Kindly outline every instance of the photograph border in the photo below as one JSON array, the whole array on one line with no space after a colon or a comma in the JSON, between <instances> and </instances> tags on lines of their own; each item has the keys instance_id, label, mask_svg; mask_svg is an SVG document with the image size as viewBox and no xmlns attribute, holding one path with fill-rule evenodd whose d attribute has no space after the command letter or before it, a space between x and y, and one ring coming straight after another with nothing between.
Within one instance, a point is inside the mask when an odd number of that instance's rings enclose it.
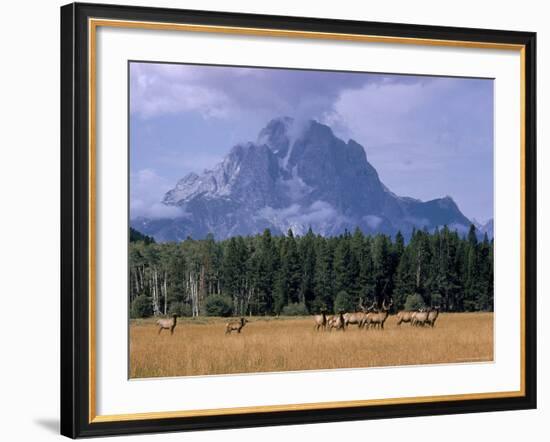
<instances>
[{"instance_id":1,"label":"photograph border","mask_svg":"<svg viewBox=\"0 0 550 442\"><path fill-rule=\"evenodd\" d=\"M61 7L61 434L71 437L276 425L520 409L536 408L536 76L536 33L384 23L157 8L85 4L71 4ZM96 240L95 234L96 206L96 31L99 26L229 34L370 42L495 49L518 51L521 59L521 141L520 146L521 190L521 248L520 252L521 304L521 378L519 391L367 400L201 410L110 415L96 415L96 325L95 306Z\"/></svg>"}]
</instances>

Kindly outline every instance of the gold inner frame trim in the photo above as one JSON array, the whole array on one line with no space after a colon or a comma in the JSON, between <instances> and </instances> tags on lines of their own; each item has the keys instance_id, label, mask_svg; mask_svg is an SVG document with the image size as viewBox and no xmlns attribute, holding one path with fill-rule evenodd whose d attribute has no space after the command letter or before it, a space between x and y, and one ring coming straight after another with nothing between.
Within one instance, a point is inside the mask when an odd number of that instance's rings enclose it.
<instances>
[{"instance_id":1,"label":"gold inner frame trim","mask_svg":"<svg viewBox=\"0 0 550 442\"><path fill-rule=\"evenodd\" d=\"M390 43L409 44L427 46L441 46L509 50L521 50L524 45L484 42L415 38L354 34L288 30L278 29L255 28L226 26L220 26L189 24L115 20L111 19L90 19L91 27L103 26L109 27L143 29L150 30L178 31L242 35L302 38L379 43Z\"/></svg>"},{"instance_id":2,"label":"gold inner frame trim","mask_svg":"<svg viewBox=\"0 0 550 442\"><path fill-rule=\"evenodd\" d=\"M320 410L330 408L357 407L381 405L387 405L451 401L455 401L467 399L487 399L517 397L524 395L519 391L513 391L509 392L483 393L477 394L428 396L409 398L398 398L344 401L279 405L266 406L244 407L192 410L184 411L139 413L97 416L91 421L95 423L104 422L156 419L184 417L191 417L225 415L233 415L244 414L254 412L271 412L309 410Z\"/></svg>"},{"instance_id":3,"label":"gold inner frame trim","mask_svg":"<svg viewBox=\"0 0 550 442\"><path fill-rule=\"evenodd\" d=\"M526 93L525 74L525 46L520 44L507 44L499 43L400 37L271 29L172 23L146 22L90 18L88 22L89 50L89 76L88 81L89 93L89 229L89 360L89 423L96 423L141 420L258 413L305 410L320 410L325 409L451 401L508 398L525 396L525 263L525 124ZM239 407L105 415L96 415L96 285L95 281L96 269L96 42L97 29L99 26L106 27L227 34L250 36L283 37L392 44L407 44L423 46L435 46L518 51L520 55L520 207L521 214L520 245L520 390L516 391L478 393L344 401Z\"/></svg>"}]
</instances>

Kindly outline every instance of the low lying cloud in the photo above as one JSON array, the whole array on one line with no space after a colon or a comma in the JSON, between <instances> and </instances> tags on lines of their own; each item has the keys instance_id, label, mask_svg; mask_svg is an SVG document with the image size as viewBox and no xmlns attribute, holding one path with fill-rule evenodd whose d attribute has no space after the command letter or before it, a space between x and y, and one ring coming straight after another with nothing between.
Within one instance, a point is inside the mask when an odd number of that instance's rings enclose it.
<instances>
[{"instance_id":1,"label":"low lying cloud","mask_svg":"<svg viewBox=\"0 0 550 442\"><path fill-rule=\"evenodd\" d=\"M178 207L165 205L160 202L163 196L172 187L152 169L144 169L130 175L130 218L144 217L152 219L169 218L175 218L183 214L182 210Z\"/></svg>"},{"instance_id":2,"label":"low lying cloud","mask_svg":"<svg viewBox=\"0 0 550 442\"><path fill-rule=\"evenodd\" d=\"M175 206L169 206L159 202L150 204L147 202L141 200L133 199L131 202L131 219L139 217L143 217L151 219L176 218L182 216L183 213L181 209Z\"/></svg>"},{"instance_id":3,"label":"low lying cloud","mask_svg":"<svg viewBox=\"0 0 550 442\"><path fill-rule=\"evenodd\" d=\"M305 234L310 226L316 231L323 231L329 226L332 228L345 221L345 220L331 204L319 200L310 205L305 207L298 204L293 204L285 208L277 209L268 206L259 211L258 216L266 219L282 231L286 232L289 228L293 230L294 234L301 235Z\"/></svg>"},{"instance_id":4,"label":"low lying cloud","mask_svg":"<svg viewBox=\"0 0 550 442\"><path fill-rule=\"evenodd\" d=\"M363 218L368 226L374 230L378 228L378 226L382 223L383 219L380 217L373 215L368 215L364 217Z\"/></svg>"}]
</instances>

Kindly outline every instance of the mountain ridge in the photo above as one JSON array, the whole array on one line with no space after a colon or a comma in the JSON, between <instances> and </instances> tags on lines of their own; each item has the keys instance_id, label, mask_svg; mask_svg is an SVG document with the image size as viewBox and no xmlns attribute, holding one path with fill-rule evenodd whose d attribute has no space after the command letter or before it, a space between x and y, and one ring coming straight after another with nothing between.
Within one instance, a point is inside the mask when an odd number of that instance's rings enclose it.
<instances>
[{"instance_id":1,"label":"mountain ridge","mask_svg":"<svg viewBox=\"0 0 550 442\"><path fill-rule=\"evenodd\" d=\"M167 192L162 199L162 204L180 208L182 215L175 218L154 219L138 218L131 220L131 226L160 241L179 241L189 237L200 239L211 233L218 239L260 233L267 227L275 234L286 233L289 228L299 236L310 228L324 236L333 236L358 227L366 233L407 234L415 228L433 229L445 225L465 233L472 222L463 214L450 196L424 201L396 195L383 184L376 170L368 161L364 147L352 139L346 142L336 136L330 127L313 120L300 123L288 117L280 117L270 121L259 133L256 141L236 144L221 162L200 174L192 172L178 181L175 187Z\"/></svg>"}]
</instances>

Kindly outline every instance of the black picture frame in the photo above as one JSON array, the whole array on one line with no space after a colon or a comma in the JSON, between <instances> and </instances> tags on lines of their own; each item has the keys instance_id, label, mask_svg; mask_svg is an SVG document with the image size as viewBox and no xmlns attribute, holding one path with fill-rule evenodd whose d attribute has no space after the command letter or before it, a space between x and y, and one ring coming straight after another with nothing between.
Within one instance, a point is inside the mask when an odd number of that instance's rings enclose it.
<instances>
[{"instance_id":1,"label":"black picture frame","mask_svg":"<svg viewBox=\"0 0 550 442\"><path fill-rule=\"evenodd\" d=\"M448 414L536 408L536 121L536 33L523 32L324 19L158 8L74 3L61 7L61 306L61 434L72 438L124 434L232 428ZM89 23L90 18L167 23L178 23L262 29L273 29L322 33L348 34L451 41L521 45L524 52L524 242L524 353L524 395L520 396L332 408L262 412L223 415L95 422L90 419L90 321L89 286L90 280L89 203L90 199L88 142L91 136L89 128Z\"/></svg>"}]
</instances>

